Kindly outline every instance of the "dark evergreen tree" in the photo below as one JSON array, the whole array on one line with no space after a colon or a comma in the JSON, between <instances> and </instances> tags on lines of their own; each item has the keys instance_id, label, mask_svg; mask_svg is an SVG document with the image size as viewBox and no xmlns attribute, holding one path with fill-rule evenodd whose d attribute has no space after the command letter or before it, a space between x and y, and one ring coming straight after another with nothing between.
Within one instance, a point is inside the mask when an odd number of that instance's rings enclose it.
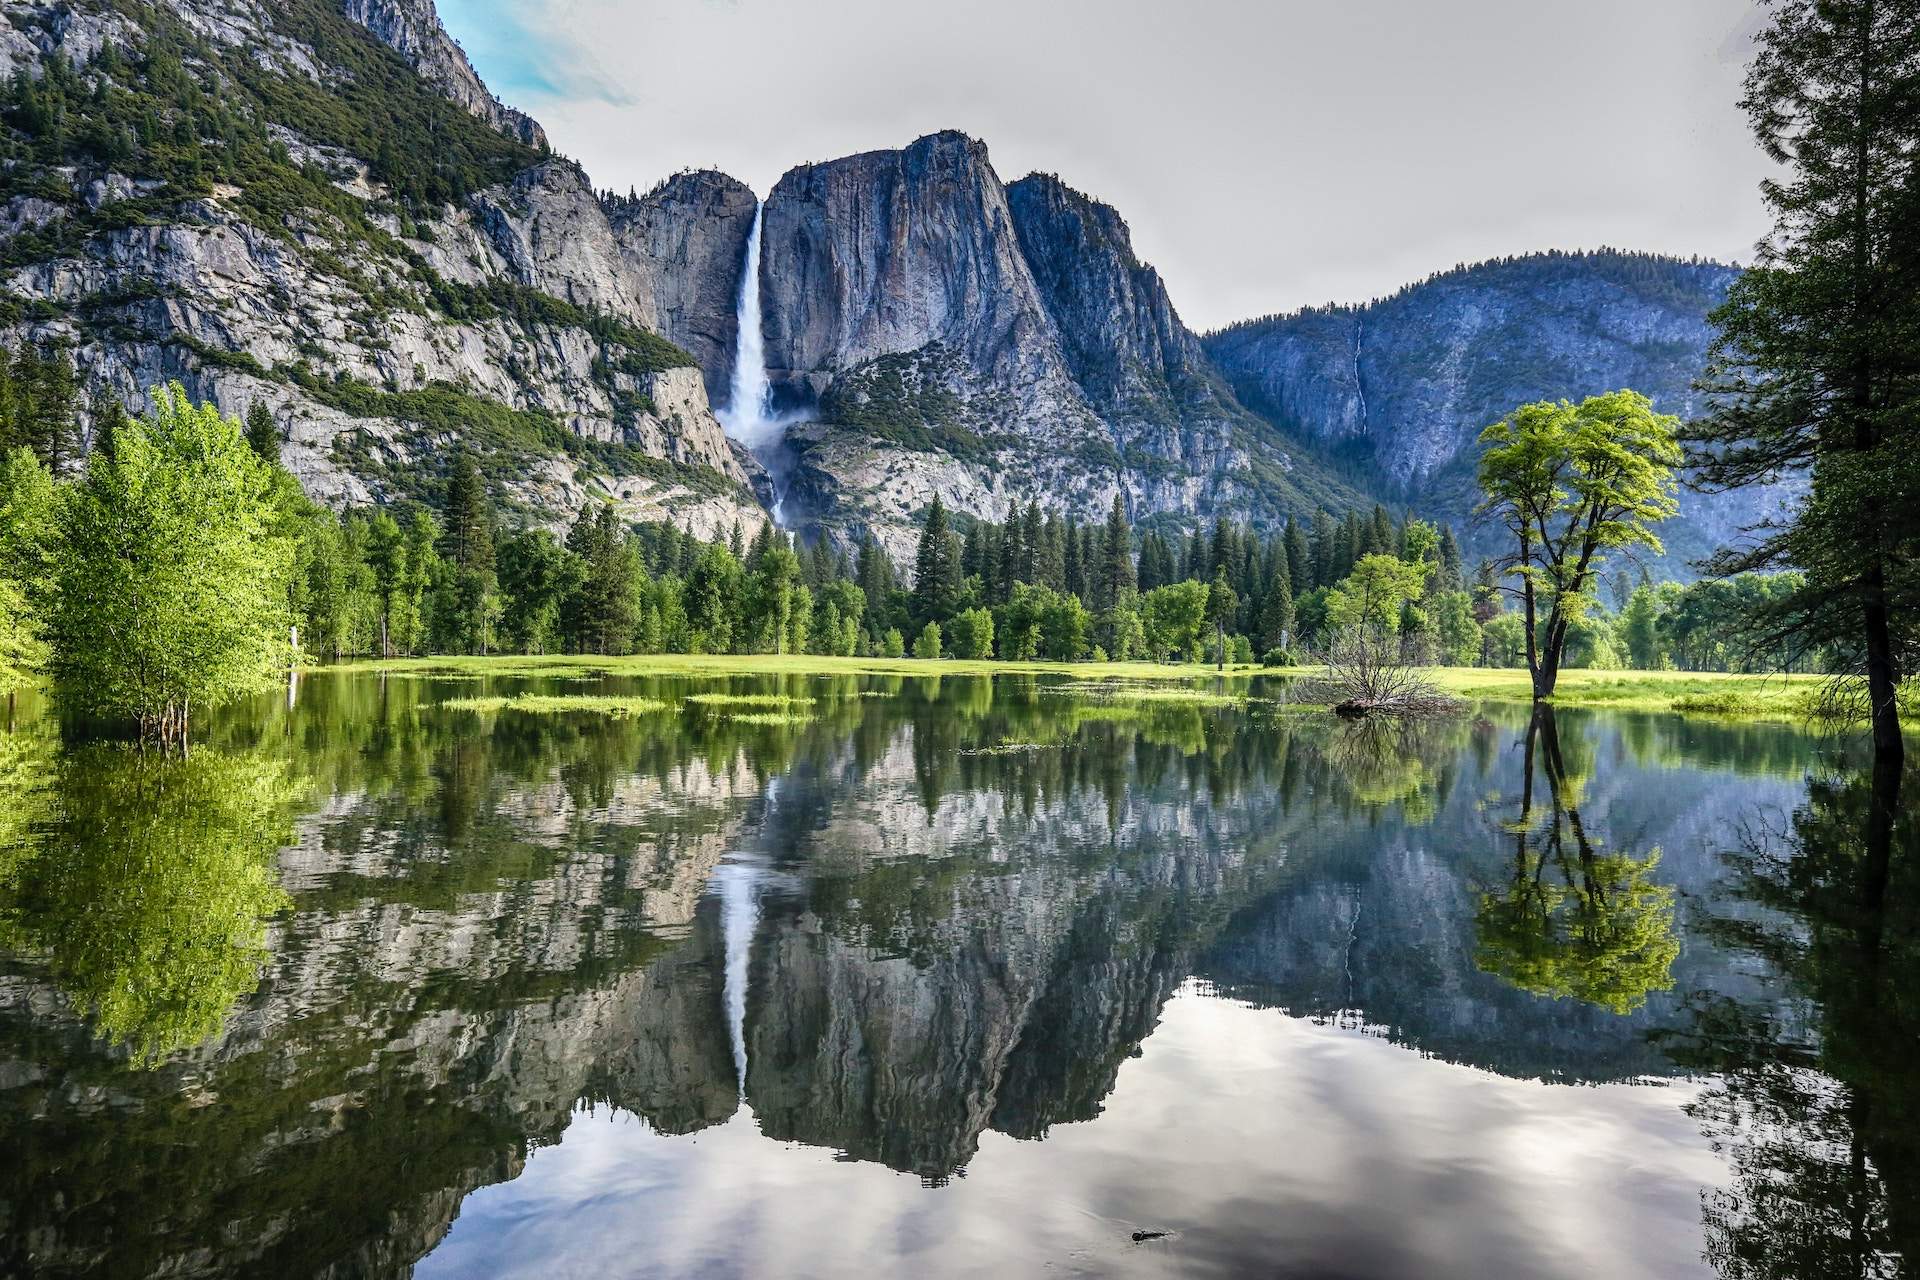
<instances>
[{"instance_id":1,"label":"dark evergreen tree","mask_svg":"<svg viewBox=\"0 0 1920 1280\"><path fill-rule=\"evenodd\" d=\"M1722 575L1791 565L1805 571L1805 589L1772 611L1767 643L1790 637L1802 650L1828 646L1863 679L1877 756L1895 762L1905 755L1895 693L1920 656L1920 0L1778 0L1747 76L1743 103L1763 149L1786 169L1761 189L1777 223L1754 268L1737 280L1713 318L1719 329L1703 381L1711 411L1691 429L1697 484L1724 490L1796 472L1811 482L1807 501L1716 557L1713 568Z\"/></svg>"},{"instance_id":2,"label":"dark evergreen tree","mask_svg":"<svg viewBox=\"0 0 1920 1280\"><path fill-rule=\"evenodd\" d=\"M1340 579L1339 566L1341 558L1341 530L1335 525L1330 514L1323 510L1316 510L1313 517L1313 570L1311 586L1315 588L1329 587Z\"/></svg>"},{"instance_id":3,"label":"dark evergreen tree","mask_svg":"<svg viewBox=\"0 0 1920 1280\"><path fill-rule=\"evenodd\" d=\"M281 432L264 400L255 400L249 406L245 420L246 441L254 454L271 465L278 466L281 462Z\"/></svg>"},{"instance_id":4,"label":"dark evergreen tree","mask_svg":"<svg viewBox=\"0 0 1920 1280\"><path fill-rule=\"evenodd\" d=\"M955 612L962 590L959 559L960 548L951 530L944 505L937 492L928 510L918 549L912 599L913 620L917 631L928 623L945 623ZM1030 508L1036 519L1038 509Z\"/></svg>"},{"instance_id":5,"label":"dark evergreen tree","mask_svg":"<svg viewBox=\"0 0 1920 1280\"><path fill-rule=\"evenodd\" d=\"M1264 584L1259 614L1259 646L1262 653L1278 648L1284 649L1291 644L1295 621L1294 597L1291 589L1290 572L1284 554L1269 561L1270 571Z\"/></svg>"},{"instance_id":6,"label":"dark evergreen tree","mask_svg":"<svg viewBox=\"0 0 1920 1280\"><path fill-rule=\"evenodd\" d=\"M130 419L117 395L107 394L101 396L96 403L93 412L93 429L91 449L107 459L115 457L116 441Z\"/></svg>"},{"instance_id":7,"label":"dark evergreen tree","mask_svg":"<svg viewBox=\"0 0 1920 1280\"><path fill-rule=\"evenodd\" d=\"M1092 585L1093 592L1092 607L1097 611L1112 609L1125 590L1136 586L1131 555L1132 536L1121 498L1116 494L1100 538L1101 558L1097 576Z\"/></svg>"},{"instance_id":8,"label":"dark evergreen tree","mask_svg":"<svg viewBox=\"0 0 1920 1280\"><path fill-rule=\"evenodd\" d=\"M1287 522L1284 538L1285 554L1289 572L1291 594L1297 596L1313 588L1312 553L1304 530L1296 519L1290 516Z\"/></svg>"}]
</instances>

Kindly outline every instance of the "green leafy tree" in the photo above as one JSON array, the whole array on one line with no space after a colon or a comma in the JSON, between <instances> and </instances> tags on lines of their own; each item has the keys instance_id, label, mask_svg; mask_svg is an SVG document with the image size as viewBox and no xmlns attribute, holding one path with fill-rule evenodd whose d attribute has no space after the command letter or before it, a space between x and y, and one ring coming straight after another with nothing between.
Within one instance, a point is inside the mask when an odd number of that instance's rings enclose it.
<instances>
[{"instance_id":1,"label":"green leafy tree","mask_svg":"<svg viewBox=\"0 0 1920 1280\"><path fill-rule=\"evenodd\" d=\"M0 690L24 683L44 668L48 654L44 637L52 588L52 540L54 531L55 489L47 469L31 451L21 446L0 457Z\"/></svg>"},{"instance_id":2,"label":"green leafy tree","mask_svg":"<svg viewBox=\"0 0 1920 1280\"><path fill-rule=\"evenodd\" d=\"M691 646L695 652L726 653L733 647L736 633L736 614L744 579L742 566L724 546L710 545L700 551L684 584L684 605Z\"/></svg>"},{"instance_id":3,"label":"green leafy tree","mask_svg":"<svg viewBox=\"0 0 1920 1280\"><path fill-rule=\"evenodd\" d=\"M1658 609L1654 591L1644 583L1632 592L1622 618L1621 628L1631 664L1635 669L1648 671L1659 669L1661 659Z\"/></svg>"},{"instance_id":4,"label":"green leafy tree","mask_svg":"<svg viewBox=\"0 0 1920 1280\"><path fill-rule=\"evenodd\" d=\"M1678 418L1656 414L1645 396L1625 390L1588 398L1577 407L1565 401L1528 403L1482 432L1478 479L1484 495L1480 508L1504 528L1512 541L1501 566L1518 585L1506 588L1521 600L1534 699L1551 698L1564 657L1569 627L1592 605L1604 555L1643 547L1658 554L1663 548L1652 527L1677 511L1671 470L1681 459L1675 436Z\"/></svg>"},{"instance_id":5,"label":"green leafy tree","mask_svg":"<svg viewBox=\"0 0 1920 1280\"><path fill-rule=\"evenodd\" d=\"M1372 553L1361 558L1351 575L1326 594L1326 626L1335 629L1356 626L1378 628L1390 633L1399 631L1404 606L1421 599L1428 570L1424 564L1411 564L1391 554Z\"/></svg>"},{"instance_id":6,"label":"green leafy tree","mask_svg":"<svg viewBox=\"0 0 1920 1280\"><path fill-rule=\"evenodd\" d=\"M1652 879L1661 857L1657 848L1643 858L1603 851L1590 836L1577 805L1579 786L1564 764L1552 707L1537 707L1527 735L1526 773L1518 816L1504 825L1515 842L1512 875L1504 889L1482 893L1476 917L1478 966L1522 989L1542 995L1578 999L1623 1015L1641 1007L1650 991L1672 988L1671 966L1678 953L1674 889ZM1537 746L1549 787L1550 808L1546 814L1536 812L1533 798Z\"/></svg>"},{"instance_id":7,"label":"green leafy tree","mask_svg":"<svg viewBox=\"0 0 1920 1280\"><path fill-rule=\"evenodd\" d=\"M1470 596L1464 590L1442 592L1435 600L1434 617L1437 640L1442 657L1447 664L1461 666L1473 665L1480 657L1483 641L1481 624L1474 618Z\"/></svg>"},{"instance_id":8,"label":"green leafy tree","mask_svg":"<svg viewBox=\"0 0 1920 1280\"><path fill-rule=\"evenodd\" d=\"M520 652L544 653L558 647L562 639L562 607L583 576L581 563L545 529L519 531L502 540L498 549L498 570L503 599L501 634L508 644ZM629 614L635 585L628 573Z\"/></svg>"},{"instance_id":9,"label":"green leafy tree","mask_svg":"<svg viewBox=\"0 0 1920 1280\"><path fill-rule=\"evenodd\" d=\"M1920 109L1915 106L1920 64L1920 4L1913 0L1780 0L1758 42L1742 101L1762 148L1785 169L1761 188L1776 221L1755 266L1735 282L1713 319L1719 329L1702 382L1712 408L1691 430L1690 444L1699 484L1725 490L1797 473L1810 483L1806 499L1715 559L1721 574L1793 566L1806 572L1804 588L1775 610L1771 635L1806 648L1828 646L1863 679L1876 752L1898 761L1904 755L1896 690L1920 648L1920 295Z\"/></svg>"},{"instance_id":10,"label":"green leafy tree","mask_svg":"<svg viewBox=\"0 0 1920 1280\"><path fill-rule=\"evenodd\" d=\"M956 614L949 622L945 635L954 657L962 659L983 659L992 657L994 644L994 617L986 608L976 607Z\"/></svg>"},{"instance_id":11,"label":"green leafy tree","mask_svg":"<svg viewBox=\"0 0 1920 1280\"><path fill-rule=\"evenodd\" d=\"M1142 598L1143 624L1147 650L1157 662L1172 657L1188 660L1198 660L1200 637L1208 621L1209 587L1192 579L1157 588Z\"/></svg>"},{"instance_id":12,"label":"green leafy tree","mask_svg":"<svg viewBox=\"0 0 1920 1280\"><path fill-rule=\"evenodd\" d=\"M283 761L201 747L185 757L98 743L77 749L62 761L57 776L58 837L44 841L0 890L27 943L47 955L52 976L99 1032L131 1049L137 1061L150 1064L168 1053L203 1041L219 1031L233 1002L254 988L265 960L268 918L292 904L273 876L273 854L291 834L290 813L298 790Z\"/></svg>"},{"instance_id":13,"label":"green leafy tree","mask_svg":"<svg viewBox=\"0 0 1920 1280\"><path fill-rule=\"evenodd\" d=\"M756 630L753 644L762 652L784 653L788 651L794 623L796 594L806 589L800 583L802 566L796 553L782 541L765 549L748 575L746 585L748 614Z\"/></svg>"},{"instance_id":14,"label":"green leafy tree","mask_svg":"<svg viewBox=\"0 0 1920 1280\"><path fill-rule=\"evenodd\" d=\"M938 623L930 622L924 626L914 642L913 655L916 659L930 660L940 658L942 650L942 632Z\"/></svg>"},{"instance_id":15,"label":"green leafy tree","mask_svg":"<svg viewBox=\"0 0 1920 1280\"><path fill-rule=\"evenodd\" d=\"M125 430L111 459L95 457L58 509L51 667L60 699L79 712L135 722L143 735L184 742L193 709L208 709L266 685L287 656L285 588L292 548L274 529L271 470L246 447L238 421L223 418L210 406L195 406L176 383L156 392L154 411Z\"/></svg>"}]
</instances>

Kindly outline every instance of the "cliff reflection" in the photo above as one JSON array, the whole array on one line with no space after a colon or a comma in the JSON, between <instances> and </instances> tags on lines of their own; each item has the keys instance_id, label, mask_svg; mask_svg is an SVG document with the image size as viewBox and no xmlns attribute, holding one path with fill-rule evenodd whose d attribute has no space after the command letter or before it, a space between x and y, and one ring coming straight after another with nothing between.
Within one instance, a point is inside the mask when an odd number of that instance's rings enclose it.
<instances>
[{"instance_id":1,"label":"cliff reflection","mask_svg":"<svg viewBox=\"0 0 1920 1280\"><path fill-rule=\"evenodd\" d=\"M31 832L68 832L68 863L37 844L10 881L0 1050L0 1142L25 1157L0 1176L0 1271L398 1274L434 1244L473 1188L512 1177L586 1107L616 1107L671 1135L750 1118L767 1137L827 1147L938 1183L964 1170L989 1130L1027 1140L1097 1116L1178 986L1196 975L1225 996L1357 1027L1427 1053L1520 1076L1614 1081L1677 1071L1648 1035L1684 1022L1676 990L1750 1000L1766 979L1728 971L1720 938L1677 944L1676 894L1707 893L1724 868L1700 837L1756 803L1794 798L1799 784L1765 769L1699 784L1718 747L1660 723L1566 717L1551 743L1516 714L1355 731L1231 689L1094 685L1027 678L779 678L603 680L592 691L662 704L635 717L442 705L456 696L581 692L558 682L325 677L306 682L296 708L270 704L217 725L201 781L167 787L113 759L22 746L6 793L49 797ZM749 868L754 910L735 914L746 979L737 1017L745 1087L737 1073L717 868ZM95 1041L145 1022L156 1032L134 1068ZM1517 797L1526 820L1512 831L1488 823L1487 797ZM87 991L152 992L143 1018ZM113 823L125 810L156 815L143 845ZM739 699L784 699L792 715L753 717ZM161 886L153 867L205 867ZM195 884L251 886L224 899ZM217 979L187 981L188 955ZM112 956L105 932L145 959Z\"/></svg>"}]
</instances>

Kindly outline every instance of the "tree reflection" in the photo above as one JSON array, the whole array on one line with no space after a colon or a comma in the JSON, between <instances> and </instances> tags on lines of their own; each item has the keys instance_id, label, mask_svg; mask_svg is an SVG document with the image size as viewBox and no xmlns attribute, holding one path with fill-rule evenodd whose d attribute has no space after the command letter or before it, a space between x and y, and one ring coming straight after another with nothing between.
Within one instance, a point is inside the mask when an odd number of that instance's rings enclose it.
<instances>
[{"instance_id":1,"label":"tree reflection","mask_svg":"<svg viewBox=\"0 0 1920 1280\"><path fill-rule=\"evenodd\" d=\"M1762 959L1786 984L1753 998L1696 999L1692 1026L1668 1046L1677 1061L1720 1078L1689 1110L1731 1159L1731 1185L1702 1195L1707 1259L1728 1280L1810 1280L1907 1275L1920 1252L1920 1018L1912 1000L1920 980L1914 868L1920 853L1920 823L1899 805L1903 784L1899 769L1883 761L1867 772L1813 778L1805 801L1782 831L1752 830L1729 858L1739 875L1736 894L1706 926L1719 938Z\"/></svg>"},{"instance_id":2,"label":"tree reflection","mask_svg":"<svg viewBox=\"0 0 1920 1280\"><path fill-rule=\"evenodd\" d=\"M46 955L54 979L99 1032L146 1064L217 1032L234 1000L254 987L266 955L266 919L289 904L273 875L272 854L286 832L293 788L285 762L263 756L202 749L184 758L100 743L71 750L58 763L54 796L58 817L35 853L18 864L0 892L10 934Z\"/></svg>"},{"instance_id":3,"label":"tree reflection","mask_svg":"<svg viewBox=\"0 0 1920 1280\"><path fill-rule=\"evenodd\" d=\"M1552 707L1540 707L1529 724L1525 737L1526 761L1519 816L1504 825L1514 844L1512 876L1501 889L1481 893L1477 914L1477 965L1522 989L1544 996L1572 997L1623 1015L1643 1006L1650 991L1670 989L1672 964L1679 952L1672 888L1652 880L1661 855L1657 848L1643 857L1602 850L1591 837L1579 810L1585 777L1568 769ZM1544 765L1549 801L1544 811L1535 811L1535 760Z\"/></svg>"}]
</instances>

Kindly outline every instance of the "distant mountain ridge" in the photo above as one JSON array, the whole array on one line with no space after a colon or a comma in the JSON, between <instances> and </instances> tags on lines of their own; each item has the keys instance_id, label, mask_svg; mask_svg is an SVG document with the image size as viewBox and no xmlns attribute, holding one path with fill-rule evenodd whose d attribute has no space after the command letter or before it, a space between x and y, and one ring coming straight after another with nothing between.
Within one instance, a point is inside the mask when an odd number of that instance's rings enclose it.
<instances>
[{"instance_id":1,"label":"distant mountain ridge","mask_svg":"<svg viewBox=\"0 0 1920 1280\"><path fill-rule=\"evenodd\" d=\"M1233 324L1203 337L1204 348L1243 401L1291 440L1307 444L1364 489L1457 523L1467 523L1476 497L1472 476L1479 430L1521 403L1539 399L1575 399L1627 386L1651 396L1658 411L1689 417L1701 408L1692 384L1703 368L1713 332L1708 316L1740 271L1726 264L1612 250L1524 255L1453 268L1365 305L1312 308ZM1692 576L1687 563L1727 541L1793 492L1788 486L1724 495L1682 494L1682 514L1664 529L1670 552L1657 567L1674 576Z\"/></svg>"},{"instance_id":2,"label":"distant mountain ridge","mask_svg":"<svg viewBox=\"0 0 1920 1280\"><path fill-rule=\"evenodd\" d=\"M287 434L286 459L317 497L338 504L433 496L455 444L478 448L509 511L551 525L606 497L629 519L667 519L712 537L761 523L771 490L758 461L725 438L711 406L730 395L746 243L760 202L746 185L720 172L682 173L630 198L598 193L578 165L550 153L539 124L493 98L426 0L41 0L12 6L0 31L8 168L0 176L0 341L66 343L93 397L112 396L138 411L154 384L176 378L229 413L265 402ZM1118 496L1137 525L1193 526L1227 516L1261 525L1388 501L1465 525L1471 508L1471 443L1478 429L1521 400L1635 386L1683 413L1733 267L1626 253L1542 254L1454 269L1371 303L1248 320L1200 338L1186 327L1118 212L1047 173L1002 183L979 140L945 131L910 144L791 169L764 201L761 293L766 359L778 404L796 419L778 463L793 516L847 543L870 531L902 559L935 492L959 513L999 520L1026 503L1092 520ZM1732 536L1781 493L1687 499L1667 572Z\"/></svg>"}]
</instances>

